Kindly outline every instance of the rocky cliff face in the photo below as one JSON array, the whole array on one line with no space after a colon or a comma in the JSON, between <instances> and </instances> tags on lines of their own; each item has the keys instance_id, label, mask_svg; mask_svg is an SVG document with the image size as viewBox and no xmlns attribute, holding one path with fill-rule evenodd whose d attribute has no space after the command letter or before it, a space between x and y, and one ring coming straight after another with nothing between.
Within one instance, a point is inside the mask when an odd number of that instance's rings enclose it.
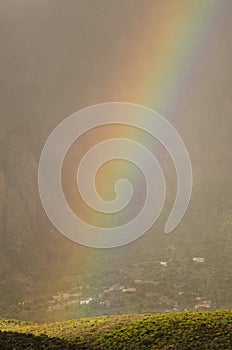
<instances>
[{"instance_id":1,"label":"rocky cliff face","mask_svg":"<svg viewBox=\"0 0 232 350\"><path fill-rule=\"evenodd\" d=\"M51 278L57 268L56 264L60 265L59 261L62 260L65 249L59 249L60 245L60 235L54 230L42 208L40 201L38 192L37 179L38 161L33 153L27 139L16 133L10 138L8 134L1 140L0 157L0 227L0 308L0 312L4 313L8 308L17 303L17 301L30 295L32 291L42 287L46 282L47 277Z\"/></svg>"}]
</instances>

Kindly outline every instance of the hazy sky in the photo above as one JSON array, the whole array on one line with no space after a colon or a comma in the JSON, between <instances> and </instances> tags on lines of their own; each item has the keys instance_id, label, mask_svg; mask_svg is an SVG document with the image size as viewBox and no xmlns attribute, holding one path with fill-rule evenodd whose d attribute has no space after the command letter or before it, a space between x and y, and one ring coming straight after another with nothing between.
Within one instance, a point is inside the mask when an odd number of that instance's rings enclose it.
<instances>
[{"instance_id":1,"label":"hazy sky","mask_svg":"<svg viewBox=\"0 0 232 350\"><path fill-rule=\"evenodd\" d=\"M37 176L39 158L45 142L52 130L66 117L82 108L102 102L121 101L137 103L154 109L173 123L186 143L192 161L194 178L193 199L194 208L201 207L205 214L211 213L214 209L231 207L231 199L232 99L232 75L231 71L232 53L232 2L228 0L80 0L0 0L0 207L0 238L15 242L20 256L20 244L28 243L27 254L33 256L39 265L40 257L36 255L37 248L30 250L30 240L40 238L36 243L42 250L46 241L54 237L50 232L53 228L43 211L38 195ZM0 271L8 264L8 249L0 254ZM186 218L192 222L195 214L190 210ZM51 251L56 251L52 240Z\"/></svg>"},{"instance_id":2,"label":"hazy sky","mask_svg":"<svg viewBox=\"0 0 232 350\"><path fill-rule=\"evenodd\" d=\"M188 147L193 164L195 190L202 183L216 186L215 195L222 192L222 197L227 196L231 177L231 65L232 53L231 36L232 28L230 16L231 1L206 1L193 6L192 1L145 1L129 0L125 1L85 0L64 2L60 0L36 1L23 0L17 1L1 1L0 12L0 52L1 92L0 167L19 191L24 192L27 177L23 176L27 164L27 173L36 186L36 171L40 153L47 138L55 126L67 116L84 107L98 103L112 101L124 101L147 105L168 118L177 128ZM26 194L33 200L34 190Z\"/></svg>"}]
</instances>

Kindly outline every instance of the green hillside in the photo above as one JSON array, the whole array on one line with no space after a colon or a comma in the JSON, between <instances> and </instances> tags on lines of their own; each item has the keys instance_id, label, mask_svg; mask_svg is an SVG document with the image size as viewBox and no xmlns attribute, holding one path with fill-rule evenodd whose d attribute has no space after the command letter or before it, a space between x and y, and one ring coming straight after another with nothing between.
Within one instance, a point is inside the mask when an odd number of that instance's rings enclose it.
<instances>
[{"instance_id":1,"label":"green hillside","mask_svg":"<svg viewBox=\"0 0 232 350\"><path fill-rule=\"evenodd\" d=\"M41 325L19 321L12 320L0 319L0 349L4 350L61 349L129 349L190 349L188 350L196 349L200 350L209 349L232 349L232 311L221 310L214 312L191 312L151 315L130 315L102 317L51 323Z\"/></svg>"}]
</instances>

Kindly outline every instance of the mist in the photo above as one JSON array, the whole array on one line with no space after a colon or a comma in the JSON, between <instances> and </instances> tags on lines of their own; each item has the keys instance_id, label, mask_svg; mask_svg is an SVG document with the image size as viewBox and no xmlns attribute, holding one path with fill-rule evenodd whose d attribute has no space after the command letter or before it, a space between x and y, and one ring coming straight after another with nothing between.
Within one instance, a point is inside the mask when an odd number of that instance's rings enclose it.
<instances>
[{"instance_id":1,"label":"mist","mask_svg":"<svg viewBox=\"0 0 232 350\"><path fill-rule=\"evenodd\" d=\"M232 241L231 158L232 140L231 136L232 80L231 70L232 52L232 25L230 16L232 5L230 1L212 2L198 27L197 14L190 14L188 1L179 1L175 10L192 23L192 31L185 37L172 34L175 26L175 14L170 14L169 1L105 0L49 1L9 0L0 2L0 104L1 108L0 151L0 316L43 322L99 315L130 313L163 312L173 310L194 310L199 302L208 301L210 309L231 308L232 301L231 256ZM176 186L175 169L164 148L157 143L153 145L167 176L168 194L163 211L157 223L141 238L125 246L107 250L85 247L73 242L57 231L48 218L41 204L38 187L38 164L43 147L52 130L69 115L88 106L111 101L128 102L145 106L158 112L172 123L183 139L190 155L194 178L192 197L186 215L172 234L164 235L164 226L175 198ZM72 190L75 182L73 164L77 165L82 153L92 144L113 134L111 129L103 131L99 129L96 135L89 133L75 148L67 161L63 178L68 198L77 212L81 205ZM167 36L176 48L167 51L168 70L157 63L164 50L161 41ZM121 166L118 162L112 172L111 177ZM203 262L193 261L196 257L204 258ZM180 50L180 55L174 55L175 50ZM82 216L88 218L84 208ZM89 303L80 303L91 298ZM151 144L148 137L145 144ZM131 288L130 292L121 292Z\"/></svg>"}]
</instances>

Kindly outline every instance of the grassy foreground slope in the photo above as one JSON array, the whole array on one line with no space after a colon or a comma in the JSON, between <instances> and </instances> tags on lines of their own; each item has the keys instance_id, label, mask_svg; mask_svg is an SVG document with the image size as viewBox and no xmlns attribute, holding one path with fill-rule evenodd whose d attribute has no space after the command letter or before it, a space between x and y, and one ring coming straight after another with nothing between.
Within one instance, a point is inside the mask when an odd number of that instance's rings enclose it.
<instances>
[{"instance_id":1,"label":"grassy foreground slope","mask_svg":"<svg viewBox=\"0 0 232 350\"><path fill-rule=\"evenodd\" d=\"M0 319L0 350L11 350L70 349L148 349L196 349L200 350L209 349L232 349L232 311L221 310L214 312L191 312L151 315L129 315L101 317L62 322L56 322L45 325L41 325L19 321Z\"/></svg>"}]
</instances>

